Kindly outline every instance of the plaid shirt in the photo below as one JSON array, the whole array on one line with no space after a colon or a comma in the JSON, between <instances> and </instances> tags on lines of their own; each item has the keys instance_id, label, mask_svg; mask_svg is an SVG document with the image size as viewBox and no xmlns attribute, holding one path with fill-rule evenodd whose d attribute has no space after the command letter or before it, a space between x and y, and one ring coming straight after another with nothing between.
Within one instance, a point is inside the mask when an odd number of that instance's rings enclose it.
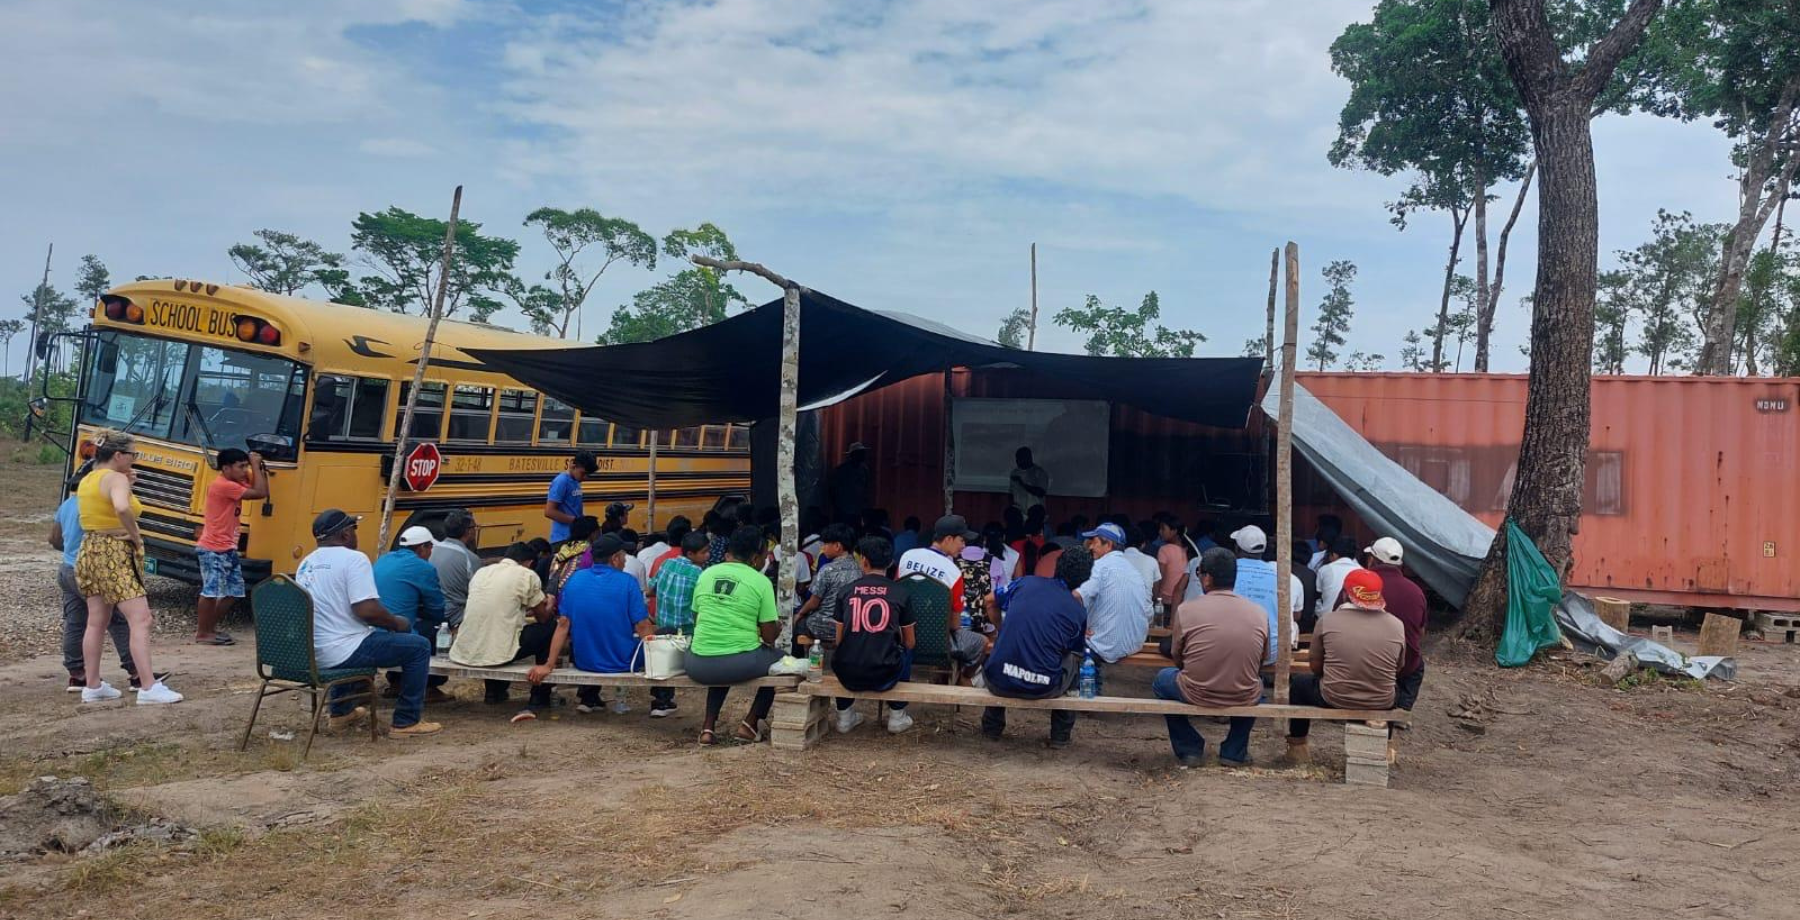
<instances>
[{"instance_id":1,"label":"plaid shirt","mask_svg":"<svg viewBox=\"0 0 1800 920\"><path fill-rule=\"evenodd\" d=\"M821 600L816 611L807 618L804 626L809 634L824 641L829 646L835 644L838 609L847 587L863 576L861 566L854 555L847 553L821 567L812 582L813 595Z\"/></svg>"},{"instance_id":2,"label":"plaid shirt","mask_svg":"<svg viewBox=\"0 0 1800 920\"><path fill-rule=\"evenodd\" d=\"M702 570L687 558L678 556L663 563L652 583L656 599L655 625L660 629L691 630L695 622L693 599L695 587Z\"/></svg>"}]
</instances>

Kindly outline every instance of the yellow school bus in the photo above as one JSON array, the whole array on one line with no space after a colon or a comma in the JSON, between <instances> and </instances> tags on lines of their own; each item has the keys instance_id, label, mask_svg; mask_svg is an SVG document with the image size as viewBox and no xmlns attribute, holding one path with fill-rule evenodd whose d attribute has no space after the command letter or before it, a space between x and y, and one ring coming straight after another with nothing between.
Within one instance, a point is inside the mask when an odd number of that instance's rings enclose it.
<instances>
[{"instance_id":1,"label":"yellow school bus","mask_svg":"<svg viewBox=\"0 0 1800 920\"><path fill-rule=\"evenodd\" d=\"M198 583L194 550L217 451L231 446L261 452L270 472L270 496L244 506L239 544L248 580L291 572L313 547L309 524L319 511L334 507L378 521L403 406L420 354L427 321L419 317L281 296L249 288L183 280L132 283L111 290L94 305L91 325L80 333L81 371L71 443L71 468L93 453L93 432L106 427L130 431L139 439L137 494L146 506L141 520L151 572ZM542 515L548 486L578 449L594 452L600 469L584 483L585 507L596 517L615 500L635 504L628 523L646 528L650 433L583 414L473 360L463 348L555 348L568 342L447 320L439 327L416 407L409 442L435 441L444 458L439 479L427 491L398 495L392 534L412 524L430 525L454 508L469 508L481 525L484 550L547 535L551 523ZM696 520L722 498L743 496L749 489L749 431L742 426L710 425L657 433L657 519L686 514ZM364 526L364 551L375 553L376 527Z\"/></svg>"}]
</instances>

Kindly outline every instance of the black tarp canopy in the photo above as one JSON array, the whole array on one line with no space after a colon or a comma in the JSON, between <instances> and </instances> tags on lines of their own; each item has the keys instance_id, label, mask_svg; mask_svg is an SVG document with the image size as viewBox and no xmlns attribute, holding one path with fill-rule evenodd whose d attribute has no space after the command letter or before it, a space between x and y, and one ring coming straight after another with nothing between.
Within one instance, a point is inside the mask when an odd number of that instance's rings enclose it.
<instances>
[{"instance_id":1,"label":"black tarp canopy","mask_svg":"<svg viewBox=\"0 0 1800 920\"><path fill-rule=\"evenodd\" d=\"M1117 358L1041 353L1006 348L911 315L860 308L815 291L801 291L799 407L815 408L920 375L955 368L1015 368L1080 386L1100 398L1163 416L1216 427L1243 428L1255 397L1262 360L1254 358ZM476 359L588 414L639 427L667 429L713 423L757 421L777 416L783 303L778 299L718 323L648 343L556 349L467 349Z\"/></svg>"}]
</instances>

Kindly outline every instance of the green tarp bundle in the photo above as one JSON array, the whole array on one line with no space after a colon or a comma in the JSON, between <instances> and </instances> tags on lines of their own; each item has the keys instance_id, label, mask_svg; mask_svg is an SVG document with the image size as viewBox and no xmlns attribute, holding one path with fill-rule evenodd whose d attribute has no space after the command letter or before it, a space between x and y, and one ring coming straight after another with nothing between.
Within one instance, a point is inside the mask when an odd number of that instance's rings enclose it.
<instances>
[{"instance_id":1,"label":"green tarp bundle","mask_svg":"<svg viewBox=\"0 0 1800 920\"><path fill-rule=\"evenodd\" d=\"M1562 599L1563 592L1554 570L1527 535L1509 518L1505 524L1507 538L1508 606L1505 628L1496 652L1497 663L1504 667L1517 667L1527 663L1539 649L1559 644L1560 632L1552 611Z\"/></svg>"}]
</instances>

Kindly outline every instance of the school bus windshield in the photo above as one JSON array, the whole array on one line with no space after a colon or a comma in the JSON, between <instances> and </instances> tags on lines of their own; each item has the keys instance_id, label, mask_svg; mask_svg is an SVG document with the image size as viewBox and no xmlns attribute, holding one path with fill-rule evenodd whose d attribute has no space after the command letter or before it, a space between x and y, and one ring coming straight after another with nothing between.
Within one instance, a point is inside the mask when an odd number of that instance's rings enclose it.
<instances>
[{"instance_id":1,"label":"school bus windshield","mask_svg":"<svg viewBox=\"0 0 1800 920\"><path fill-rule=\"evenodd\" d=\"M212 449L244 445L249 439L293 445L298 443L306 377L303 366L284 358L109 330L100 333L88 368L82 422Z\"/></svg>"}]
</instances>

